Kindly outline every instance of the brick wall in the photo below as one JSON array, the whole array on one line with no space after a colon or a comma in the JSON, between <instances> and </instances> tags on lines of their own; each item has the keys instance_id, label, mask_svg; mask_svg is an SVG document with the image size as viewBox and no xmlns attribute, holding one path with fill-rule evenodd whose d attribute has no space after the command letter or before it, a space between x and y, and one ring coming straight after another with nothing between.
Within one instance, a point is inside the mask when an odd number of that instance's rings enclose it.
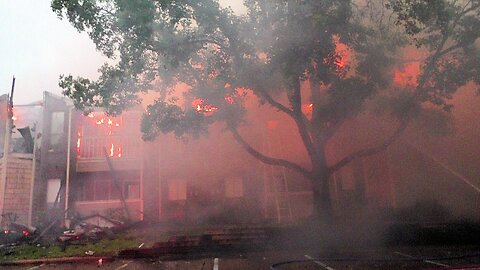
<instances>
[{"instance_id":1,"label":"brick wall","mask_svg":"<svg viewBox=\"0 0 480 270\"><path fill-rule=\"evenodd\" d=\"M15 213L18 217L17 222L27 224L30 210L30 196L32 181L32 160L31 155L21 155L19 156L14 154L8 157L7 178L6 176L5 190L0 193L0 199L2 200L2 204L0 204L0 212L3 214L10 212ZM0 160L0 168L3 167L4 159Z\"/></svg>"}]
</instances>

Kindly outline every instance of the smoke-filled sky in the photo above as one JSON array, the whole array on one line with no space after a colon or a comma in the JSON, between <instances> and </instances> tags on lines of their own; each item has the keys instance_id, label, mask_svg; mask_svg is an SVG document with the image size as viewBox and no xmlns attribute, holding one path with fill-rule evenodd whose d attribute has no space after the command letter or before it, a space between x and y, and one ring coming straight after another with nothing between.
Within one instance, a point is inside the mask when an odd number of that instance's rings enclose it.
<instances>
[{"instance_id":1,"label":"smoke-filled sky","mask_svg":"<svg viewBox=\"0 0 480 270\"><path fill-rule=\"evenodd\" d=\"M25 104L36 101L41 100L43 91L48 91L59 94L61 90L58 86L58 79L60 74L70 74L92 78L98 77L97 69L107 60L98 52L86 33L79 33L65 20L60 20L50 9L50 0L0 0L0 95L10 92L12 77L16 76L16 82L14 100L14 104ZM221 5L230 6L237 12L243 12L241 0L220 0Z\"/></svg>"}]
</instances>

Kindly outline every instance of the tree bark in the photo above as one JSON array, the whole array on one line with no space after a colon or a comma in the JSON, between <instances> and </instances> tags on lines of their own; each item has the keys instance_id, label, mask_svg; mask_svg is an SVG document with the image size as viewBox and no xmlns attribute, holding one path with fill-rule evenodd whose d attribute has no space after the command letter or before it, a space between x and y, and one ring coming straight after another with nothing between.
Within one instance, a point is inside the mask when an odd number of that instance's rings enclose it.
<instances>
[{"instance_id":1,"label":"tree bark","mask_svg":"<svg viewBox=\"0 0 480 270\"><path fill-rule=\"evenodd\" d=\"M334 220L333 213L332 198L330 192L330 185L329 180L330 176L328 170L327 164L325 159L315 161L313 164L313 176L311 179L313 195L312 219L318 223L322 225L332 225Z\"/></svg>"},{"instance_id":2,"label":"tree bark","mask_svg":"<svg viewBox=\"0 0 480 270\"><path fill-rule=\"evenodd\" d=\"M325 225L329 225L333 224L333 210L331 196L329 189L329 178L327 174L317 175L312 181L313 191L313 200L312 219L320 224Z\"/></svg>"}]
</instances>

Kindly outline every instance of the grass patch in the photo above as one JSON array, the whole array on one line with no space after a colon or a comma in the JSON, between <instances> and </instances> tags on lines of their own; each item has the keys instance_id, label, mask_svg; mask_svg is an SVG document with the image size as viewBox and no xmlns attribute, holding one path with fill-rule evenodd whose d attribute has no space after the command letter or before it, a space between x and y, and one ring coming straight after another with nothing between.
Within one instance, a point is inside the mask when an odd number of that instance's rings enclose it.
<instances>
[{"instance_id":1,"label":"grass patch","mask_svg":"<svg viewBox=\"0 0 480 270\"><path fill-rule=\"evenodd\" d=\"M104 239L94 243L69 245L63 251L61 246L57 245L44 246L40 246L28 244L22 244L11 248L5 249L0 251L0 261L10 261L32 259L66 257L85 256L85 251L94 251L94 256L110 256L117 255L119 251L132 248L138 247L138 241L128 237L121 237L114 239Z\"/></svg>"}]
</instances>

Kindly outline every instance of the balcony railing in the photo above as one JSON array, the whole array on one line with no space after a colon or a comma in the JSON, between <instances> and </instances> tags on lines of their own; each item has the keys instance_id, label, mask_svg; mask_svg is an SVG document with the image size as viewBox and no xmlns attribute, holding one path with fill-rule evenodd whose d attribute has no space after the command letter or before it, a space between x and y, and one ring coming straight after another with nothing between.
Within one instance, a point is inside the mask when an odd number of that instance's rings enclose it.
<instances>
[{"instance_id":1,"label":"balcony railing","mask_svg":"<svg viewBox=\"0 0 480 270\"><path fill-rule=\"evenodd\" d=\"M113 159L117 158L128 159L136 159L140 158L140 145L141 143L138 137L128 136L90 136L86 137L80 137L77 143L77 155L78 159L105 159L104 148L106 151L108 156Z\"/></svg>"}]
</instances>

